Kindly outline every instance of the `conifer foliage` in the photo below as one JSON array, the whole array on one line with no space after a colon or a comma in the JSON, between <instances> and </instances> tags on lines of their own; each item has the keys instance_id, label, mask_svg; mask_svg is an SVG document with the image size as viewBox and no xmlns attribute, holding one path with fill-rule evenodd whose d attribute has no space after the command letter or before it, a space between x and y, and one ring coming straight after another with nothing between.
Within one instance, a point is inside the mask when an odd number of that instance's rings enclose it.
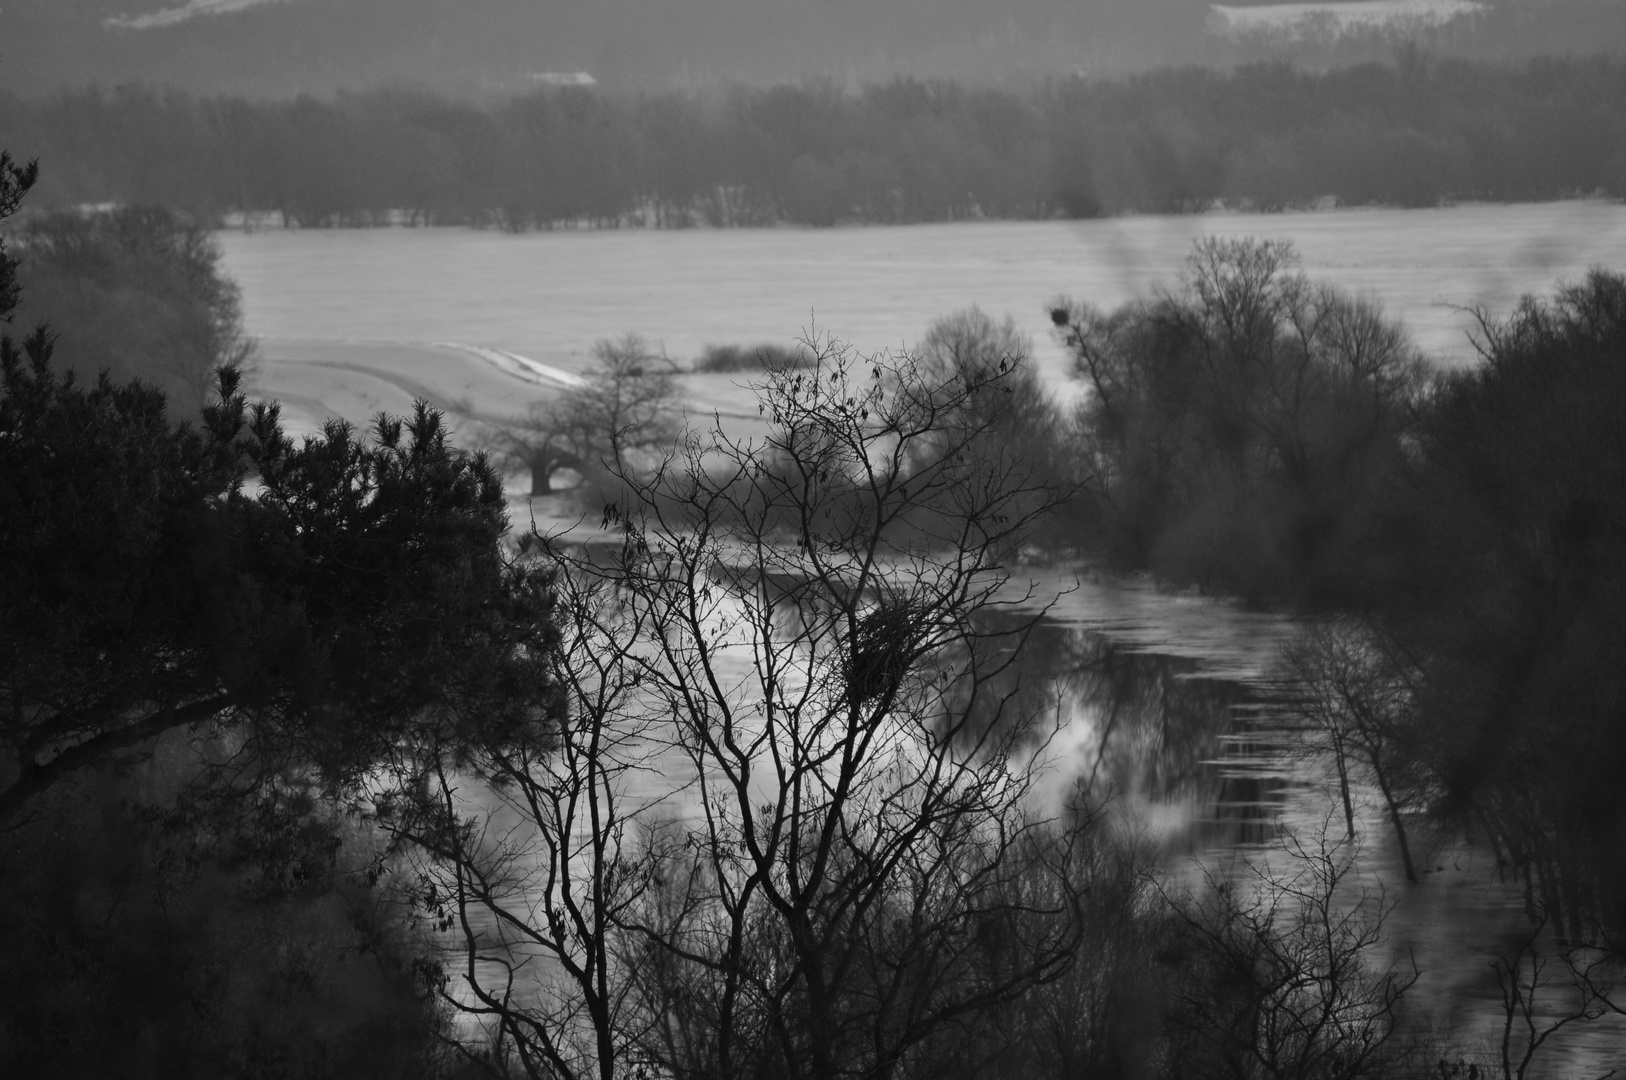
<instances>
[{"instance_id":1,"label":"conifer foliage","mask_svg":"<svg viewBox=\"0 0 1626 1080\"><path fill-rule=\"evenodd\" d=\"M0 341L0 748L0 820L14 820L38 794L84 766L99 765L172 729L207 722L274 768L296 763L337 792L381 766L407 766L421 755L444 757L474 738L490 743L545 727L554 697L546 660L555 643L549 582L510 564L500 543L508 524L500 483L483 456L462 454L450 444L439 414L420 403L410 419L378 418L369 439L341 421L297 445L281 429L277 406L247 403L237 371L224 367L198 425L171 422L163 393L141 383L86 382L56 370L50 332L38 326L21 341ZM6 197L13 206L33 175L6 162Z\"/></svg>"}]
</instances>

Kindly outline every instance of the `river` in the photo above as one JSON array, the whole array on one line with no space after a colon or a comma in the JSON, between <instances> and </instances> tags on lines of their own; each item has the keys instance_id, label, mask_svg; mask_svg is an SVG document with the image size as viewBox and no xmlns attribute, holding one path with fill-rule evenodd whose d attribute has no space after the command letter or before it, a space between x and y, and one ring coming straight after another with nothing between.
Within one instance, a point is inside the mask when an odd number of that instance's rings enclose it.
<instances>
[{"instance_id":1,"label":"river","mask_svg":"<svg viewBox=\"0 0 1626 1080\"><path fill-rule=\"evenodd\" d=\"M1346 840L1344 816L1330 759L1314 753L1279 666L1280 649L1303 629L1286 617L1242 609L1221 599L1161 591L1145 580L1086 576L1048 613L1032 668L1065 712L1062 741L1080 751L1079 763L1157 844L1165 872L1192 882L1200 869L1234 881L1255 880L1256 869L1290 877L1300 865L1286 850L1290 841L1310 849ZM1497 1044L1505 1012L1490 966L1508 942L1529 932L1520 886L1499 879L1493 855L1411 820L1408 829L1420 882L1409 886L1383 801L1371 779L1356 775L1353 793L1357 830L1353 872L1343 897L1376 896L1387 906L1381 962L1421 972L1406 1004L1408 1029L1438 1035L1442 1044L1483 1056ZM1626 1063L1626 1024L1614 1017L1561 1031L1541 1051L1528 1077L1597 1077ZM1538 999L1537 1021L1552 1022L1571 997L1555 986ZM1524 1035L1515 1027L1512 1046L1516 1065Z\"/></svg>"}]
</instances>

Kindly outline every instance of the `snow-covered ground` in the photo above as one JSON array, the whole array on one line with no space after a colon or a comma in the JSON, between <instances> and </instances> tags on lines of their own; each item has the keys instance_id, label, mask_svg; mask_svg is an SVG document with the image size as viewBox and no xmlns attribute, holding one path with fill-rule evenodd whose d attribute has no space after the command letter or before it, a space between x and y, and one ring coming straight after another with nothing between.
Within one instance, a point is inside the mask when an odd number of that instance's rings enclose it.
<instances>
[{"instance_id":1,"label":"snow-covered ground","mask_svg":"<svg viewBox=\"0 0 1626 1080\"><path fill-rule=\"evenodd\" d=\"M1193 239L1204 234L1293 240L1309 277L1371 296L1408 325L1423 349L1452 363L1472 360L1473 304L1504 313L1523 292L1544 292L1598 264L1626 271L1626 206L1602 200L1410 210L1363 208L1309 212L1122 217L1088 221L1006 222L824 229L554 231L519 235L468 229L275 230L218 234L225 270L242 286L246 328L276 356L280 340L368 346L365 367L390 367L390 356L416 357L413 378L438 385L435 364L458 373L440 392L449 399L472 395L482 411L500 409L504 394L546 392L544 386L465 351L434 347L431 342L457 342L515 354L564 373L578 373L591 364L594 341L634 332L684 366L707 344L791 344L805 331L834 334L864 350L897 348L919 341L933 320L974 304L999 319L1010 313L1032 340L1040 370L1060 384L1068 361L1052 338L1047 302L1062 293L1109 308L1176 279ZM300 359L329 359L312 344ZM423 343L405 352L391 348L399 342Z\"/></svg>"},{"instance_id":2,"label":"snow-covered ground","mask_svg":"<svg viewBox=\"0 0 1626 1080\"><path fill-rule=\"evenodd\" d=\"M1359 31L1409 31L1439 27L1459 18L1484 12L1486 5L1470 0L1354 0L1350 2L1289 3L1254 6L1210 5L1209 31L1223 37L1269 36L1286 37L1335 37Z\"/></svg>"},{"instance_id":3,"label":"snow-covered ground","mask_svg":"<svg viewBox=\"0 0 1626 1080\"><path fill-rule=\"evenodd\" d=\"M239 11L263 3L285 1L281 0L189 0L183 5L145 14L130 16L115 16L104 20L103 26L112 29L130 29L139 30L173 25L197 16L224 14Z\"/></svg>"}]
</instances>

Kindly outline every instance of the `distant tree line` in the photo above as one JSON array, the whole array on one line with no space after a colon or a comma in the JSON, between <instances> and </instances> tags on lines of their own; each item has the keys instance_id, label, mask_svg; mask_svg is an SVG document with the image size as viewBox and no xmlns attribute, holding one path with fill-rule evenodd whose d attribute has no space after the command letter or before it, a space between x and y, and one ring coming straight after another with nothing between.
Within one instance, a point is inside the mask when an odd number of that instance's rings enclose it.
<instances>
[{"instance_id":1,"label":"distant tree line","mask_svg":"<svg viewBox=\"0 0 1626 1080\"><path fill-rule=\"evenodd\" d=\"M279 96L407 85L477 97L527 85L527 74L589 68L599 84L630 91L832 77L850 83L904 76L952 78L985 85L1025 85L1078 72L1116 76L1176 63L1222 66L1259 59L1288 59L1320 68L1389 58L1402 42L1457 57L1500 60L1618 50L1626 43L1626 12L1616 0L1481 0L1476 11L1431 29L1399 3L1385 23L1331 33L1325 16L1289 33L1232 34L1210 18L1209 0L1014 0L994 6L975 0L822 0L812 5L763 5L752 0L618 0L608 5L541 4L533 0L354 0L314 4L253 3L223 19L192 18L144 30L107 28L100 21L165 6L117 0L13 0L5 5L8 39L28 46L7 49L0 86L21 91L91 83L159 82L195 92Z\"/></svg>"},{"instance_id":2,"label":"distant tree line","mask_svg":"<svg viewBox=\"0 0 1626 1080\"><path fill-rule=\"evenodd\" d=\"M1626 62L1609 58L1539 60L1520 65L1432 58L1411 51L1390 62L1313 73L1281 64L1254 64L1232 70L1172 69L1122 79L1055 81L1023 92L901 79L851 92L828 84L623 96L576 88L545 90L480 106L420 92L396 91L259 101L135 87L65 91L46 98L0 97L0 141L48 165L34 205L159 204L208 220L243 212L298 226L473 224L516 230L553 227L899 223L991 217L1030 219L1205 208L1216 202L1259 209L1290 207L1329 197L1348 204L1433 205L1444 199L1537 200L1593 193L1626 194Z\"/></svg>"}]
</instances>

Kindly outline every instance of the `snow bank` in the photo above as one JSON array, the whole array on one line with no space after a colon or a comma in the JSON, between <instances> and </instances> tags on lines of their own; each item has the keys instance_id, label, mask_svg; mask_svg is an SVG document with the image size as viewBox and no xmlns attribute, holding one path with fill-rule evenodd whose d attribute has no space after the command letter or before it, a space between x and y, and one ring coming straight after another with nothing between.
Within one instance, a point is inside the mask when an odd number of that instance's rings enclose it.
<instances>
[{"instance_id":1,"label":"snow bank","mask_svg":"<svg viewBox=\"0 0 1626 1080\"><path fill-rule=\"evenodd\" d=\"M1225 37L1270 36L1291 38L1310 37L1335 37L1354 32L1419 30L1436 28L1459 18L1484 12L1487 6L1474 0L1355 0L1351 2L1288 3L1246 7L1222 5L1210 5L1209 32Z\"/></svg>"},{"instance_id":2,"label":"snow bank","mask_svg":"<svg viewBox=\"0 0 1626 1080\"><path fill-rule=\"evenodd\" d=\"M223 14L239 11L265 2L283 2L283 0L190 0L185 5L136 16L114 16L103 20L103 27L111 29L146 29L173 25L197 16Z\"/></svg>"},{"instance_id":3,"label":"snow bank","mask_svg":"<svg viewBox=\"0 0 1626 1080\"><path fill-rule=\"evenodd\" d=\"M438 346L458 350L479 357L505 373L534 384L553 387L578 388L586 385L586 380L575 374L530 359L508 351L453 342L434 342Z\"/></svg>"}]
</instances>

